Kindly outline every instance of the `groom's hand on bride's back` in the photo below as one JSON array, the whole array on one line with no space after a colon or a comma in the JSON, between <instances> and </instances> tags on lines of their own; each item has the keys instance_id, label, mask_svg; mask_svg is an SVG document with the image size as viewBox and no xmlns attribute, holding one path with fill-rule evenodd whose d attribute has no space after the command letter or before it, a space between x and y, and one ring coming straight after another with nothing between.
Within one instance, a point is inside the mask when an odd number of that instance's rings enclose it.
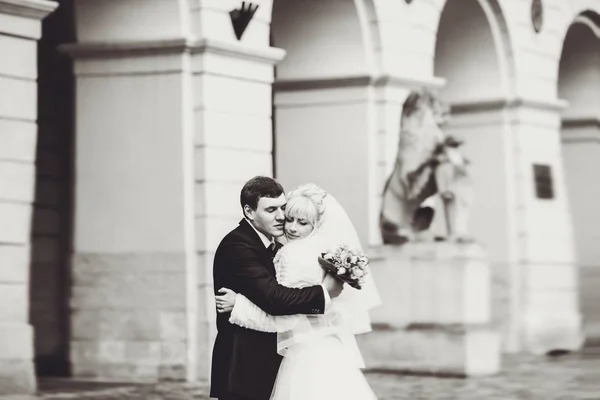
<instances>
[{"instance_id":1,"label":"groom's hand on bride's back","mask_svg":"<svg viewBox=\"0 0 600 400\"><path fill-rule=\"evenodd\" d=\"M323 284L329 294L330 298L335 298L339 296L342 292L344 283L340 280L327 273L323 281Z\"/></svg>"}]
</instances>

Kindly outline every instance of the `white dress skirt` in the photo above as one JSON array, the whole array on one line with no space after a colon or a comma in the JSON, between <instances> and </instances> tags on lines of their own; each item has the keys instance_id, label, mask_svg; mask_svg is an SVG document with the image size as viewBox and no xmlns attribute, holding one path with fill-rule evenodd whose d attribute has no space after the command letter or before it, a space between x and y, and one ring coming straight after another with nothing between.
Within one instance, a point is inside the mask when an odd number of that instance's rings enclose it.
<instances>
[{"instance_id":1,"label":"white dress skirt","mask_svg":"<svg viewBox=\"0 0 600 400\"><path fill-rule=\"evenodd\" d=\"M376 397L366 380L362 372L356 365L339 337L332 335L328 335L316 340L296 345L290 348L283 359L277 377L270 400L376 400Z\"/></svg>"}]
</instances>

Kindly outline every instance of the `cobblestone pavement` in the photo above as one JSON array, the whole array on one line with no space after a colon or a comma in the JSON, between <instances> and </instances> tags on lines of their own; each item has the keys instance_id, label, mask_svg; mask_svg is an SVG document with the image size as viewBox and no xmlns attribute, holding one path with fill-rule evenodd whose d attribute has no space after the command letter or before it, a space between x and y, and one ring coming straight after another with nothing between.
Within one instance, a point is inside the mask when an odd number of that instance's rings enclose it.
<instances>
[{"instance_id":1,"label":"cobblestone pavement","mask_svg":"<svg viewBox=\"0 0 600 400\"><path fill-rule=\"evenodd\" d=\"M377 395L379 400L459 400L506 400L510 399L527 400L600 400L600 352L594 353L569 355L552 359L540 358L511 358L505 359L502 373L493 377L477 379L466 379L423 377L375 373L367 373L367 377ZM40 385L41 393L38 399L49 400L70 399L93 400L160 400L207 399L207 385L197 385L166 383L155 385L129 385L107 384L66 381L41 380Z\"/></svg>"}]
</instances>

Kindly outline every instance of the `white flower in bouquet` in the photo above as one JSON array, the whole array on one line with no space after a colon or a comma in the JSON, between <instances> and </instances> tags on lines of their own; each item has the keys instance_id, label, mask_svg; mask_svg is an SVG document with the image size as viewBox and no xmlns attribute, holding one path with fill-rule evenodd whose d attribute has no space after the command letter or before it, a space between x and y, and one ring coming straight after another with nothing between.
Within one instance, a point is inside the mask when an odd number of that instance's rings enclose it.
<instances>
[{"instance_id":1,"label":"white flower in bouquet","mask_svg":"<svg viewBox=\"0 0 600 400\"><path fill-rule=\"evenodd\" d=\"M361 289L364 282L364 277L367 273L366 267L368 266L369 260L360 250L353 249L344 244L340 244L337 248L328 251L321 254L319 261L325 270L335 274L340 279L354 288Z\"/></svg>"},{"instance_id":2,"label":"white flower in bouquet","mask_svg":"<svg viewBox=\"0 0 600 400\"><path fill-rule=\"evenodd\" d=\"M353 275L359 278L364 276L364 272L361 268L355 267L352 271Z\"/></svg>"}]
</instances>

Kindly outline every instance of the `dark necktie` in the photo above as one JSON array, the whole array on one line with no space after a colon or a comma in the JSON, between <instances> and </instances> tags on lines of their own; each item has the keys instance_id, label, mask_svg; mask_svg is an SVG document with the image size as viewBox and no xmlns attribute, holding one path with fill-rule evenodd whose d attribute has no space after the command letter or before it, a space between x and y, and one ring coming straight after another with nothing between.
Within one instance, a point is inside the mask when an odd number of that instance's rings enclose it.
<instances>
[{"instance_id":1,"label":"dark necktie","mask_svg":"<svg viewBox=\"0 0 600 400\"><path fill-rule=\"evenodd\" d=\"M271 259L272 260L273 260L277 252L277 248L275 242L271 243L267 249L268 252Z\"/></svg>"}]
</instances>

